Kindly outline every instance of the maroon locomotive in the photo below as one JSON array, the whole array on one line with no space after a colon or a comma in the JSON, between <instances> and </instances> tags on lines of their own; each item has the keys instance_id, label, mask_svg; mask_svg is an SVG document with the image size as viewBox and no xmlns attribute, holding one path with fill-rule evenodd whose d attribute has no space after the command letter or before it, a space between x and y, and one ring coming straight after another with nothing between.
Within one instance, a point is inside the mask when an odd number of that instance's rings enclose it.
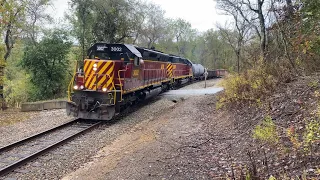
<instances>
[{"instance_id":1,"label":"maroon locomotive","mask_svg":"<svg viewBox=\"0 0 320 180\"><path fill-rule=\"evenodd\" d=\"M67 104L67 113L77 117L86 119L109 120L111 119L124 108L140 100L144 100L157 95L161 92L170 89L171 87L191 81L193 76L192 69L192 64L189 60L176 56L167 54L157 51L126 44L118 44L96 43L88 51L88 59L84 60L83 67L75 73L74 77L71 82L69 87L74 89L72 94L70 88L69 90L69 100Z\"/></svg>"}]
</instances>

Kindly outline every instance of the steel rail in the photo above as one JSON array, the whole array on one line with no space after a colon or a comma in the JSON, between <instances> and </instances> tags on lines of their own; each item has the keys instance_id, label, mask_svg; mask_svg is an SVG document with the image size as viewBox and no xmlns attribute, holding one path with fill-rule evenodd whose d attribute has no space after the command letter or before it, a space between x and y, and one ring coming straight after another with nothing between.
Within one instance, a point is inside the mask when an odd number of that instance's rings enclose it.
<instances>
[{"instance_id":1,"label":"steel rail","mask_svg":"<svg viewBox=\"0 0 320 180\"><path fill-rule=\"evenodd\" d=\"M30 155L11 164L1 169L0 170L0 176L6 175L7 174L11 172L17 168L23 165L53 149L67 142L80 135L81 135L97 126L103 122L96 122L80 131L73 134L67 137L36 152ZM78 121L80 119L75 119L77 120L71 121L69 122L57 127L51 129L28 138L22 140L18 142L14 143L2 148L0 152L8 151L10 149L20 145L35 138L41 137L41 136L54 131L61 128L74 123Z\"/></svg>"},{"instance_id":2,"label":"steel rail","mask_svg":"<svg viewBox=\"0 0 320 180\"><path fill-rule=\"evenodd\" d=\"M73 120L58 126L53 128L39 133L34 135L21 140L8 145L0 148L0 154L2 154L2 152L7 151L12 148L22 144L26 143L26 142L39 137L44 135L48 133L50 133L54 131L69 125L73 123L77 122L81 119L77 119Z\"/></svg>"}]
</instances>

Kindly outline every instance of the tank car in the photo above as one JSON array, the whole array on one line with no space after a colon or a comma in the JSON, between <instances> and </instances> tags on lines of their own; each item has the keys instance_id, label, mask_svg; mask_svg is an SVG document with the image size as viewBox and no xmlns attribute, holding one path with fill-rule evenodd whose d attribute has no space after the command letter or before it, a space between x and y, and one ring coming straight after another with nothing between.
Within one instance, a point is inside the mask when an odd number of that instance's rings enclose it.
<instances>
[{"instance_id":1,"label":"tank car","mask_svg":"<svg viewBox=\"0 0 320 180\"><path fill-rule=\"evenodd\" d=\"M197 80L202 80L204 78L204 74L205 70L203 66L200 64L192 64L193 78Z\"/></svg>"}]
</instances>

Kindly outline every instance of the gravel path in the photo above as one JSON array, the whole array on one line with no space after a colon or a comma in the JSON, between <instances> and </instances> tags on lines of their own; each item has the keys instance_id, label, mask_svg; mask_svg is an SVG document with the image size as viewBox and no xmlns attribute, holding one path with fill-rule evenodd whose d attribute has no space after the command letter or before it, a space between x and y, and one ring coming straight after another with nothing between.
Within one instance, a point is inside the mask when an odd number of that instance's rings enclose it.
<instances>
[{"instance_id":1,"label":"gravel path","mask_svg":"<svg viewBox=\"0 0 320 180\"><path fill-rule=\"evenodd\" d=\"M179 90L196 89L203 89L205 86L205 81L200 81L195 83L182 87L183 88L179 88ZM207 86L205 87L209 88L220 87L222 86L219 86L219 82L222 80L219 78L217 79L211 79L207 80L206 84Z\"/></svg>"}]
</instances>

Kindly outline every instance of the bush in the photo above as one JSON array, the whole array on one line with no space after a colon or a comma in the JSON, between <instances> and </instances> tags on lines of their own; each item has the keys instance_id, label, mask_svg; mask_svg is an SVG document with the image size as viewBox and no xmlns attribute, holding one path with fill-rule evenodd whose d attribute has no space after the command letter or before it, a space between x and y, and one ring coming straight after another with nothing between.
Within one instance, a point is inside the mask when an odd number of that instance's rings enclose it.
<instances>
[{"instance_id":1,"label":"bush","mask_svg":"<svg viewBox=\"0 0 320 180\"><path fill-rule=\"evenodd\" d=\"M256 126L253 132L253 136L254 138L263 142L266 142L270 144L276 144L279 142L279 138L277 130L275 125L270 116L267 116L264 120L261 125Z\"/></svg>"},{"instance_id":2,"label":"bush","mask_svg":"<svg viewBox=\"0 0 320 180\"><path fill-rule=\"evenodd\" d=\"M263 69L249 70L241 74L229 75L222 83L222 85L225 89L224 93L220 97L218 108L225 104L237 102L246 101L260 102L261 98L262 98L269 94L274 89L277 82L273 76L269 74Z\"/></svg>"},{"instance_id":3,"label":"bush","mask_svg":"<svg viewBox=\"0 0 320 180\"><path fill-rule=\"evenodd\" d=\"M303 136L304 142L304 150L307 151L311 151L312 147L312 146L316 145L316 142L320 142L320 123L319 119L315 119L306 123L306 129Z\"/></svg>"},{"instance_id":4,"label":"bush","mask_svg":"<svg viewBox=\"0 0 320 180\"><path fill-rule=\"evenodd\" d=\"M31 90L30 83L30 77L29 75L21 76L20 75L20 73L17 73L20 76L18 77L12 80L6 80L5 83L5 89L4 93L6 100L7 104L11 107L20 107L21 105L21 103L28 101L30 97L30 95L29 95Z\"/></svg>"},{"instance_id":5,"label":"bush","mask_svg":"<svg viewBox=\"0 0 320 180\"><path fill-rule=\"evenodd\" d=\"M57 30L46 36L38 43L34 46L26 46L22 60L22 64L23 66L31 76L31 82L35 88L32 92L32 100L41 100L59 98L65 96L67 88L66 78L69 79L68 74L69 63L68 54L71 47L71 43L68 38L68 35L64 32Z\"/></svg>"}]
</instances>

